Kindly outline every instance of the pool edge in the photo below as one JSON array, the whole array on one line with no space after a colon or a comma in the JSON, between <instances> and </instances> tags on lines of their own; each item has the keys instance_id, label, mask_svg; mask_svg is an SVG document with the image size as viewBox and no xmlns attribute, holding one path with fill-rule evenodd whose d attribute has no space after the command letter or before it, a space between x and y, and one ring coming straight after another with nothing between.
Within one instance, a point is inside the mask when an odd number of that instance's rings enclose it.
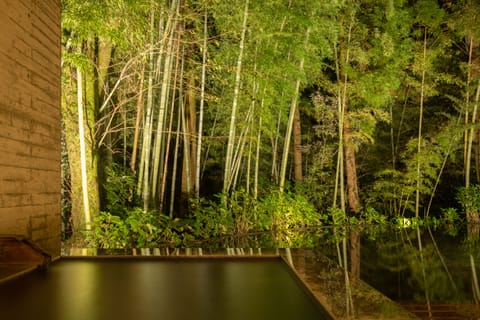
<instances>
[{"instance_id":1,"label":"pool edge","mask_svg":"<svg viewBox=\"0 0 480 320\"><path fill-rule=\"evenodd\" d=\"M280 255L286 264L296 276L307 288L322 306L324 306L331 315L333 319L356 319L360 320L367 319L415 320L419 318L360 279L352 287L352 297L354 309L353 315L346 312L345 283L345 272L340 266L323 255L311 249L305 249L296 248L281 250ZM366 304L364 298L366 292L369 299ZM333 288L334 292L327 292Z\"/></svg>"}]
</instances>

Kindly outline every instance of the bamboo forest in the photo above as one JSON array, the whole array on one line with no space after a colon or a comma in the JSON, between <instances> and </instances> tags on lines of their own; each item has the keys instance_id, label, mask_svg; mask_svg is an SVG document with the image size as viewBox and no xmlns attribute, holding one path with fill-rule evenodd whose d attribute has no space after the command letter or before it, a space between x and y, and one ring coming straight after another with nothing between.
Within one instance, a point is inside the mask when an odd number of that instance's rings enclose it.
<instances>
[{"instance_id":1,"label":"bamboo forest","mask_svg":"<svg viewBox=\"0 0 480 320\"><path fill-rule=\"evenodd\" d=\"M480 131L477 124L480 95L480 4L474 0L318 0L230 0L62 0L62 212L64 239L83 241L99 247L146 247L159 244L182 245L190 241L271 231L294 237L292 230L327 225L462 223L480 223ZM478 230L471 228L470 233L478 235Z\"/></svg>"}]
</instances>

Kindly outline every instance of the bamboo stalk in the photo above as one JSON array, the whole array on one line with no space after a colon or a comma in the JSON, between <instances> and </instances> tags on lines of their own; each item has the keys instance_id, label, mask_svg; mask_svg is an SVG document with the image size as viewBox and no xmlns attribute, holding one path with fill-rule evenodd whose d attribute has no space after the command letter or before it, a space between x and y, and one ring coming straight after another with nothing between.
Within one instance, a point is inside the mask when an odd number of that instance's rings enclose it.
<instances>
[{"instance_id":1,"label":"bamboo stalk","mask_svg":"<svg viewBox=\"0 0 480 320\"><path fill-rule=\"evenodd\" d=\"M231 114L229 132L225 162L224 174L223 189L223 193L225 194L229 191L233 173L232 171L233 161L233 152L235 140L236 115L239 96L241 77L242 62L245 42L249 4L249 0L246 0L244 9L242 26L241 37L239 47L239 52L237 61L237 65L235 77L234 92Z\"/></svg>"},{"instance_id":2,"label":"bamboo stalk","mask_svg":"<svg viewBox=\"0 0 480 320\"><path fill-rule=\"evenodd\" d=\"M86 230L91 230L91 223L90 210L89 206L87 173L86 154L85 140L84 123L84 108L83 85L83 75L79 67L76 68L77 80L77 96L78 118L79 137L80 147L80 155L81 175L82 185L83 207L84 211L85 223Z\"/></svg>"},{"instance_id":3,"label":"bamboo stalk","mask_svg":"<svg viewBox=\"0 0 480 320\"><path fill-rule=\"evenodd\" d=\"M421 161L420 157L421 149L422 131L423 117L424 99L425 91L426 64L427 39L427 30L425 26L424 31L423 59L423 64L421 82L420 110L419 113L418 135L417 152L417 177L415 205L415 217L419 216L420 197L421 177Z\"/></svg>"},{"instance_id":4,"label":"bamboo stalk","mask_svg":"<svg viewBox=\"0 0 480 320\"><path fill-rule=\"evenodd\" d=\"M297 106L297 102L299 94L300 86L300 79L297 79L295 85L295 89L293 97L291 103L286 133L285 136L284 146L281 164L279 186L280 192L283 192L284 190L286 171L288 160L288 156L290 147L290 143L293 127L294 120ZM307 28L305 36L305 44L304 42L305 50L307 45L310 31L310 28ZM299 68L303 73L305 59L303 56L300 60Z\"/></svg>"},{"instance_id":5,"label":"bamboo stalk","mask_svg":"<svg viewBox=\"0 0 480 320\"><path fill-rule=\"evenodd\" d=\"M200 190L200 182L201 160L202 143L203 119L204 114L205 94L206 73L207 55L207 39L208 35L207 20L207 10L205 7L204 16L204 35L203 44L202 61L201 84L200 104L199 111L198 129L197 140L197 145L195 169L195 194L197 198L199 198Z\"/></svg>"}]
</instances>

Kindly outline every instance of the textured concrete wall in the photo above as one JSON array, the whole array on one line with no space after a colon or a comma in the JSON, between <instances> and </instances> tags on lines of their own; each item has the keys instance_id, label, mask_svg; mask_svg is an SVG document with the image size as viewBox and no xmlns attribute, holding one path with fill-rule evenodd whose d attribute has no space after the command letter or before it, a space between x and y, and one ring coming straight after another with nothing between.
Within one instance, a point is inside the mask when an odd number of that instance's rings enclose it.
<instances>
[{"instance_id":1,"label":"textured concrete wall","mask_svg":"<svg viewBox=\"0 0 480 320\"><path fill-rule=\"evenodd\" d=\"M20 234L27 237L54 256L60 255L60 124L60 0L0 0L0 184L0 234Z\"/></svg>"}]
</instances>

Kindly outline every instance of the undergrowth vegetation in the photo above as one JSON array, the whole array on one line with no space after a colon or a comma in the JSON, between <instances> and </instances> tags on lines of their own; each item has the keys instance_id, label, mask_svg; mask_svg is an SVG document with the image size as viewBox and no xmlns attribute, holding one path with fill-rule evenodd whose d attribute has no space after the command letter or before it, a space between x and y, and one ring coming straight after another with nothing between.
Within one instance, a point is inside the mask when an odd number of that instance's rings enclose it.
<instances>
[{"instance_id":1,"label":"undergrowth vegetation","mask_svg":"<svg viewBox=\"0 0 480 320\"><path fill-rule=\"evenodd\" d=\"M137 206L127 210L121 210L121 215L103 212L93 220L90 231L85 232L86 246L105 249L138 248L148 248L165 246L174 247L198 246L210 243L222 244L226 246L236 246L242 243L252 245L252 240L257 247L313 247L326 228L361 228L369 226L407 228L424 227L446 227L450 234L455 234L463 221L457 209L451 208L443 210L441 217L422 218L388 217L369 207L362 211L360 216L349 216L338 208L330 208L326 214L319 213L305 198L297 194L274 192L262 199L255 199L242 191L237 191L228 197L218 194L217 199L209 200L201 198L190 202L190 215L184 218L173 218L153 211L145 212Z\"/></svg>"}]
</instances>

